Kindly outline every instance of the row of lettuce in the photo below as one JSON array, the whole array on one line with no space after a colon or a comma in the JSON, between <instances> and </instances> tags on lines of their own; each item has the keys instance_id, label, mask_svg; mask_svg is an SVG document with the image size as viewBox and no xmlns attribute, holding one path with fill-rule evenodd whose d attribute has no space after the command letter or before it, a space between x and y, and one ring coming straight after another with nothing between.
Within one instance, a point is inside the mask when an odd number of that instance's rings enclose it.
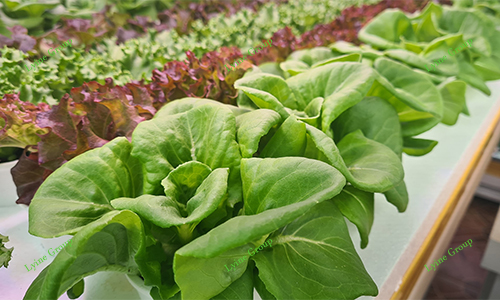
<instances>
[{"instance_id":1,"label":"row of lettuce","mask_svg":"<svg viewBox=\"0 0 500 300\"><path fill-rule=\"evenodd\" d=\"M20 95L12 94L7 95L0 102L1 123L4 129L0 136L3 159L22 157L12 172L18 191L19 198L18 203L28 204L39 186L48 175L66 162L86 151L103 145L117 136L131 136L132 131L139 122L152 118L156 111L168 102L185 97L204 97L230 104L236 104L237 91L233 83L253 66L247 61L238 66L236 70L227 72L223 65L240 57L241 53L238 48L224 48L219 52L210 52L198 60L192 52L186 52L188 58L185 62L173 61L165 63L163 71L153 70L152 83L132 82L119 87L110 79L105 80L105 84L101 85L96 82L83 83L80 87L71 89L68 97L63 97L59 104L51 107L43 102L37 105L21 101ZM273 35L273 47L267 48L250 58L256 64L263 61L282 61L296 49L309 48L318 44L326 44L338 39L353 40L348 37L356 36L359 26L384 9L383 4L415 10L418 5L414 2L396 0L371 6L353 7L344 10L342 20L319 26L299 37L295 37L289 28L280 30ZM71 70L75 70L72 60L59 60L61 71L53 71L53 82L46 92L55 91L67 77L60 77L65 66ZM276 63L261 64L261 68L280 68ZM28 155L18 156L25 147ZM73 59L79 55L76 51L70 54ZM102 66L109 66L106 61L99 61ZM24 85L23 89L29 92L29 86Z\"/></svg>"},{"instance_id":2,"label":"row of lettuce","mask_svg":"<svg viewBox=\"0 0 500 300\"><path fill-rule=\"evenodd\" d=\"M33 12L53 21L50 26L41 28L37 27L33 28L35 22L30 22L26 27L22 26L23 22L12 22L4 15L0 15L0 20L12 27L0 28L0 47L6 45L35 55L43 51L43 42L57 38L71 38L87 48L92 47L104 40L114 36L119 44L127 40L145 35L149 28L158 32L169 30L174 30L182 36L194 30L193 23L198 27L202 24L206 24L212 18L222 13L228 16L235 13L244 8L255 11L271 0L239 1L203 0L198 2L175 2L166 10L156 10L164 4L158 1L154 3L147 1L143 2L156 12L153 16L145 15L140 10L136 12L122 9L123 2L114 4L101 1L91 10L82 9L77 12L57 8L49 9L49 3L35 5L31 3L15 6L16 10L28 10L37 7ZM70 6L77 3L60 3L58 7ZM286 0L273 0L276 5L286 2Z\"/></svg>"},{"instance_id":3,"label":"row of lettuce","mask_svg":"<svg viewBox=\"0 0 500 300\"><path fill-rule=\"evenodd\" d=\"M236 1L222 1L212 0L207 3L189 2L180 3L172 0L146 0L118 1L114 0L98 1L94 0L72 1L50 0L41 2L34 0L16 1L0 0L0 34L8 33L6 28L14 26L21 26L29 30L30 35L42 35L60 25L59 21L62 19L91 19L104 10L111 10L113 14L108 21L113 21L117 17L128 17L141 16L148 17L152 20L156 20L163 21L162 16L170 16L172 12L189 9L196 13L203 15L202 18L215 11L219 11L221 8L227 11L232 11L240 7L244 6L248 7L258 5L265 1L254 1L250 5ZM183 12L183 17L186 18L187 13Z\"/></svg>"},{"instance_id":4,"label":"row of lettuce","mask_svg":"<svg viewBox=\"0 0 500 300\"><path fill-rule=\"evenodd\" d=\"M366 270L351 241L344 217L357 226L363 248L367 246L374 217L374 193L380 193L401 212L405 211L408 201L401 154L423 155L432 150L436 142L415 137L440 123L454 124L461 113L467 113L465 94L467 83L489 94L485 81L500 78L495 66L483 62L497 62L499 30L488 14L495 10L486 3L472 10L437 5L430 2L423 11L411 16L394 9L385 10L362 29L358 37L367 43L359 47L345 42L295 52L284 62L259 66L233 84L240 92L236 106L201 98L186 98L170 102L157 111L154 117L122 132L131 131L131 142L124 137L118 137L98 148L86 152L66 163L47 178L35 195L29 209L29 232L45 238L74 234L73 247L61 251L52 263L40 273L28 290L24 299L56 299L66 291L81 293L84 277L103 270L112 270L142 277L153 299L252 299L254 287L264 299L354 299L363 295L375 296L378 292L376 285ZM473 45L441 63L432 74L425 71L425 64L466 41L471 40ZM229 272L224 267L245 255L248 249L259 245L271 238L274 246L259 252ZM84 86L97 92L120 93L120 88L95 85ZM68 111L68 96L58 112L74 119L78 114ZM88 106L93 93L85 92L75 105ZM80 132L93 127L82 121ZM43 115L50 122L50 114Z\"/></svg>"},{"instance_id":5,"label":"row of lettuce","mask_svg":"<svg viewBox=\"0 0 500 300\"><path fill-rule=\"evenodd\" d=\"M137 82L115 87L113 82L108 79L103 86L94 82L86 83L82 77L82 86L71 90L70 97L63 100L60 105L51 107L43 103L38 105L22 102L19 95L6 95L0 103L2 132L0 139L1 147L29 148L30 156L23 156L19 164L13 172L21 203L28 203L39 185L48 174L70 159L88 150L102 145L117 136L129 136L139 122L150 119L161 106L170 101L184 97L204 97L235 105L237 92L233 84L252 65L248 62L243 64L235 71L228 72L223 68L225 61L232 61L240 57L240 50L223 48L221 52L212 52L198 60L191 52L187 52L188 61L184 62L174 61L165 63L164 71L154 70L150 85ZM485 34L483 38L476 38L473 47L441 65L430 74L425 67L434 58L441 58L452 46L460 44L460 38L449 36L434 40L434 44L423 51L426 45L423 41L416 41L410 32L400 49L389 49L383 53L364 46L358 47L344 43L334 43L333 51L323 48L298 51L289 56L285 64L267 63L260 66L263 71L285 76L308 68L316 62L344 53L364 53L364 62L371 62L381 55L405 62L416 70L430 77L434 83L443 83L447 75L453 75L488 93L487 88L481 78L495 79L497 57L489 44L484 43L489 36ZM255 63L268 60L279 61L283 58L275 53L288 53L297 48L307 47L311 39L316 39L325 29L321 27L298 38L294 37L289 30L281 30L273 35L273 49L268 48L251 58ZM368 7L350 8L344 16L348 27L360 20L359 16L369 11L379 11L380 5ZM430 14L426 12L416 35L420 37L431 31L435 38L441 34L433 32L441 26L447 26L444 21L435 28L428 27ZM57 86L65 86L61 81L68 80L52 70L54 81L47 91L57 91ZM59 63L61 68L75 69L71 59L65 60L63 55ZM402 19L408 28L409 20L400 13L387 14L389 19ZM4 157L18 157L20 151L11 148L4 152ZM16 81L23 77L11 79L17 85L21 85L29 94L29 86ZM479 8L494 12L494 7L483 4ZM398 41L398 37L390 36L388 44L392 45ZM457 119L446 115L442 121L449 123ZM429 117L427 127L436 123L436 119ZM465 59L475 59L473 64L465 64ZM465 32L465 37L473 36L476 32ZM76 52L69 55L74 59L80 54ZM109 66L105 61L100 61L101 66ZM461 28L454 28L454 32L462 32ZM357 56L351 56L346 59L355 60ZM67 113L78 117L67 118ZM465 26L463 30L470 30L471 26ZM360 37L364 38L366 32L361 32ZM485 14L487 20L491 14ZM35 168L38 172L29 172ZM411 114L406 118L413 119Z\"/></svg>"},{"instance_id":6,"label":"row of lettuce","mask_svg":"<svg viewBox=\"0 0 500 300\"><path fill-rule=\"evenodd\" d=\"M273 3L264 4L257 12L244 8L228 18L223 13L213 17L205 25L201 19L190 23L191 30L186 34L173 30L161 30L147 27L148 23L134 22L135 27L140 26L143 37L132 39L118 45L119 36L101 40L97 43L89 45L93 40L93 36L102 36L108 28L97 27L94 31L83 21L75 22L66 30L55 31L44 37L37 39L33 49L28 49L26 53L12 48L4 48L0 50L0 64L4 67L0 68L0 94L19 93L22 100L34 103L43 102L54 104L73 87L81 86L84 82L97 81L104 85L104 80L109 77L121 85L137 80L150 81L153 69L162 69L166 62L186 60L186 52L191 51L199 58L208 52L217 50L224 46L237 46L246 52L248 48L271 36L275 32L287 26L296 34L312 29L314 25L329 22L340 14L341 10L351 5L376 2L379 0L352 0L339 2L302 0L294 0L280 5ZM74 38L75 44L83 47L52 59L42 68L29 73L22 66L30 60L47 55L47 50L59 40L64 40ZM98 24L109 24L108 16L99 15L94 21ZM124 23L114 18L114 22L118 24ZM30 38L23 36L23 40Z\"/></svg>"}]
</instances>

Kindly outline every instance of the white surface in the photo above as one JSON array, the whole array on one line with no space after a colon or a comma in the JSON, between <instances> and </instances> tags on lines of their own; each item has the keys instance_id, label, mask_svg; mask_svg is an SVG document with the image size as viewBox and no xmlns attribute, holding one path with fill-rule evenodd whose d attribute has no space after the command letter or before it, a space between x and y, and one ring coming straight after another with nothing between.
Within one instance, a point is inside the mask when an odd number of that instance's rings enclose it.
<instances>
[{"instance_id":1,"label":"white surface","mask_svg":"<svg viewBox=\"0 0 500 300\"><path fill-rule=\"evenodd\" d=\"M14 167L18 160L10 162L4 163L0 163L0 208L7 206L15 206L16 204L15 202L17 198L16 188L11 175L10 170Z\"/></svg>"},{"instance_id":2,"label":"white surface","mask_svg":"<svg viewBox=\"0 0 500 300\"><path fill-rule=\"evenodd\" d=\"M23 205L17 205L12 207L4 207L0 208L0 233L9 237L9 242L6 244L7 248L14 247L12 260L10 261L8 269L0 268L0 283L1 299L22 299L27 288L40 272L44 268L55 258L47 253L49 249L57 247L69 239L70 236L61 237L54 239L44 239L31 236L28 232L27 214L28 208ZM31 262L32 263L45 255L48 258L34 270L28 271L25 266L26 265L29 270ZM59 299L68 299L65 295Z\"/></svg>"}]
</instances>

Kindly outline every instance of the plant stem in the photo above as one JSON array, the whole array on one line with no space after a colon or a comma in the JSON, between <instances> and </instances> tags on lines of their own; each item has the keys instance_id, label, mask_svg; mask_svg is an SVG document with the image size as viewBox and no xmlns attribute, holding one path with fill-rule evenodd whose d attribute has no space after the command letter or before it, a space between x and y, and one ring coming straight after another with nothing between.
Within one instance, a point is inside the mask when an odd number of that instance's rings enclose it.
<instances>
[{"instance_id":1,"label":"plant stem","mask_svg":"<svg viewBox=\"0 0 500 300\"><path fill-rule=\"evenodd\" d=\"M193 234L192 234L194 227L190 227L192 226L189 224L184 224L182 225L177 227L178 233L182 243L186 244L190 242L193 238Z\"/></svg>"}]
</instances>

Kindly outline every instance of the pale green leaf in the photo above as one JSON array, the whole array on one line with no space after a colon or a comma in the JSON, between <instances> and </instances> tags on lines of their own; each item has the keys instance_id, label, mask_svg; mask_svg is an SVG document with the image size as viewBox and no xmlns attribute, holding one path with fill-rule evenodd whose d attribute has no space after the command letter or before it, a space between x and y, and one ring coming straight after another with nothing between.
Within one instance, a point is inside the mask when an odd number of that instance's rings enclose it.
<instances>
[{"instance_id":1,"label":"pale green leaf","mask_svg":"<svg viewBox=\"0 0 500 300\"><path fill-rule=\"evenodd\" d=\"M348 180L355 186L363 190L373 192L383 192L392 188L403 180L404 172L399 158L391 149L384 145L364 137L359 129L345 136L338 144L339 151L346 165L354 180Z\"/></svg>"},{"instance_id":2,"label":"pale green leaf","mask_svg":"<svg viewBox=\"0 0 500 300\"><path fill-rule=\"evenodd\" d=\"M84 226L98 219L106 213L112 210L110 200L121 197L137 197L143 193L142 186L143 179L140 161L130 156L131 145L125 137L115 139L102 147L88 151L68 162L51 174L38 190L33 199L29 208L29 232L34 235L42 237L52 237L76 233Z\"/></svg>"},{"instance_id":3,"label":"pale green leaf","mask_svg":"<svg viewBox=\"0 0 500 300\"><path fill-rule=\"evenodd\" d=\"M100 219L85 226L73 237L71 244L59 251L54 261L41 272L27 291L23 299L27 300L34 299L57 299L66 291L85 277L100 271L113 271L133 274L138 272L140 268L134 259L137 254L144 250L144 234L142 224L139 217L130 211L113 211L103 215Z\"/></svg>"},{"instance_id":4,"label":"pale green leaf","mask_svg":"<svg viewBox=\"0 0 500 300\"><path fill-rule=\"evenodd\" d=\"M191 224L193 228L202 220L215 211L226 195L227 187L228 169L216 169L197 187L196 192L193 197L188 200L185 208L181 203L180 205L175 197L179 194L179 187L176 186L166 190L166 196L143 195L135 199L129 198L119 198L110 202L115 209L127 209L133 211L142 217L156 225L163 228L168 228L172 226L181 226L187 224Z\"/></svg>"},{"instance_id":5,"label":"pale green leaf","mask_svg":"<svg viewBox=\"0 0 500 300\"><path fill-rule=\"evenodd\" d=\"M374 140L387 146L393 150L399 156L401 156L402 150L402 140L401 127L399 121L397 112L393 106L388 102L377 97L366 97L362 101L350 108L337 118L332 125L334 133L334 139L337 143L346 135L356 130L360 129L365 137Z\"/></svg>"},{"instance_id":6,"label":"pale green leaf","mask_svg":"<svg viewBox=\"0 0 500 300\"><path fill-rule=\"evenodd\" d=\"M444 110L443 117L441 122L447 125L453 125L457 122L459 114L463 111L465 104L465 99L466 83L462 81L458 80L444 82L438 86L444 105Z\"/></svg>"},{"instance_id":7,"label":"pale green leaf","mask_svg":"<svg viewBox=\"0 0 500 300\"><path fill-rule=\"evenodd\" d=\"M239 116L236 118L237 134L238 141L241 153L243 158L248 158L253 156L258 150L260 139L269 132L272 127L277 125L282 120L279 114L271 110L265 109L260 109Z\"/></svg>"},{"instance_id":8,"label":"pale green leaf","mask_svg":"<svg viewBox=\"0 0 500 300\"><path fill-rule=\"evenodd\" d=\"M266 145L259 156L264 158L267 157L271 157L300 156L303 154L306 146L306 131L305 124L299 121L292 115L286 119Z\"/></svg>"},{"instance_id":9,"label":"pale green leaf","mask_svg":"<svg viewBox=\"0 0 500 300\"><path fill-rule=\"evenodd\" d=\"M409 41L416 41L415 33L414 33L412 25L408 17L401 11L397 9L386 9L374 18L366 25L361 29L358 35L359 39L364 42L375 46L382 49L397 48L401 47L399 44L402 38Z\"/></svg>"}]
</instances>

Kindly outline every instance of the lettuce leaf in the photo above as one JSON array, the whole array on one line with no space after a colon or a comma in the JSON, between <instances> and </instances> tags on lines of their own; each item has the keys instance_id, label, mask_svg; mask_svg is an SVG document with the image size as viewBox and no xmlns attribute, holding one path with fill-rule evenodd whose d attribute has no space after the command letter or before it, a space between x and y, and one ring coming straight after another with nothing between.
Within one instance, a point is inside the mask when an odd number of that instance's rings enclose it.
<instances>
[{"instance_id":1,"label":"lettuce leaf","mask_svg":"<svg viewBox=\"0 0 500 300\"><path fill-rule=\"evenodd\" d=\"M9 242L9 238L0 234L0 267L4 267L7 268L8 264L12 257L12 253L14 249L13 247L11 248L7 248L5 247L5 243Z\"/></svg>"}]
</instances>

